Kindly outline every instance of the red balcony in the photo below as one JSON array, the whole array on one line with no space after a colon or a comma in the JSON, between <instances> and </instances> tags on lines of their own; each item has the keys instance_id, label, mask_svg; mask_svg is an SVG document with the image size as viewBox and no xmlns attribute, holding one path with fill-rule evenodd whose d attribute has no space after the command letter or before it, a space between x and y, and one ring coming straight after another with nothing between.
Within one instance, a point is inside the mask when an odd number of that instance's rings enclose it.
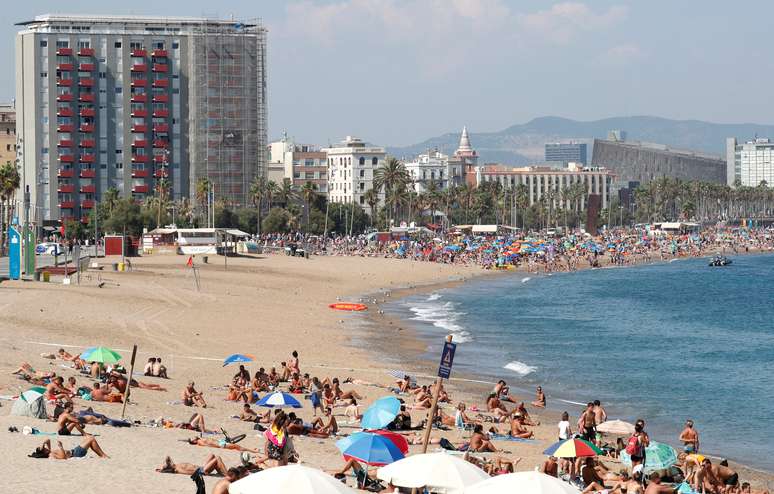
<instances>
[{"instance_id":1,"label":"red balcony","mask_svg":"<svg viewBox=\"0 0 774 494\"><path fill-rule=\"evenodd\" d=\"M133 94L130 99L131 102L139 103L143 103L147 102L147 94L143 93L141 94L137 93L139 94Z\"/></svg>"},{"instance_id":2,"label":"red balcony","mask_svg":"<svg viewBox=\"0 0 774 494\"><path fill-rule=\"evenodd\" d=\"M68 107L61 107L57 109L57 116L66 117L70 117L74 116L74 113L72 109Z\"/></svg>"},{"instance_id":3,"label":"red balcony","mask_svg":"<svg viewBox=\"0 0 774 494\"><path fill-rule=\"evenodd\" d=\"M70 63L59 63L61 64L57 64L57 69L58 71L67 72L72 71L74 68L74 64Z\"/></svg>"},{"instance_id":4,"label":"red balcony","mask_svg":"<svg viewBox=\"0 0 774 494\"><path fill-rule=\"evenodd\" d=\"M168 178L169 174L168 170L164 169L156 169L154 173L154 177L157 178Z\"/></svg>"},{"instance_id":5,"label":"red balcony","mask_svg":"<svg viewBox=\"0 0 774 494\"><path fill-rule=\"evenodd\" d=\"M151 52L152 57L159 58L165 58L169 55L168 54L167 50L161 49L155 49Z\"/></svg>"},{"instance_id":6,"label":"red balcony","mask_svg":"<svg viewBox=\"0 0 774 494\"><path fill-rule=\"evenodd\" d=\"M154 80L152 84L152 87L157 88L165 88L169 86L169 80L167 79L157 79L159 80Z\"/></svg>"},{"instance_id":7,"label":"red balcony","mask_svg":"<svg viewBox=\"0 0 774 494\"><path fill-rule=\"evenodd\" d=\"M60 210L61 209L74 209L76 204L74 200L70 200L66 201L63 201L59 203ZM66 217L68 218L63 218L63 221L66 221L74 219L73 217Z\"/></svg>"},{"instance_id":8,"label":"red balcony","mask_svg":"<svg viewBox=\"0 0 774 494\"><path fill-rule=\"evenodd\" d=\"M132 147L143 148L147 146L147 141L143 139L144 140L136 140L132 143Z\"/></svg>"},{"instance_id":9,"label":"red balcony","mask_svg":"<svg viewBox=\"0 0 774 494\"><path fill-rule=\"evenodd\" d=\"M153 97L152 101L155 103L168 103L169 101L169 95L166 93L162 93L160 94L155 94Z\"/></svg>"},{"instance_id":10,"label":"red balcony","mask_svg":"<svg viewBox=\"0 0 774 494\"><path fill-rule=\"evenodd\" d=\"M148 185L134 185L132 188L132 192L135 193L146 193L150 190Z\"/></svg>"},{"instance_id":11,"label":"red balcony","mask_svg":"<svg viewBox=\"0 0 774 494\"><path fill-rule=\"evenodd\" d=\"M146 87L147 85L147 79L132 79L131 82L131 87Z\"/></svg>"},{"instance_id":12,"label":"red balcony","mask_svg":"<svg viewBox=\"0 0 774 494\"><path fill-rule=\"evenodd\" d=\"M130 116L133 118L144 118L148 116L148 111L145 109L137 109L131 111Z\"/></svg>"},{"instance_id":13,"label":"red balcony","mask_svg":"<svg viewBox=\"0 0 774 494\"><path fill-rule=\"evenodd\" d=\"M57 146L61 148L61 147L72 148L73 146L73 141L68 139L63 139L58 142Z\"/></svg>"},{"instance_id":14,"label":"red balcony","mask_svg":"<svg viewBox=\"0 0 774 494\"><path fill-rule=\"evenodd\" d=\"M58 78L57 81L57 86L64 87L68 87L72 86L73 82L73 80L68 78Z\"/></svg>"},{"instance_id":15,"label":"red balcony","mask_svg":"<svg viewBox=\"0 0 774 494\"><path fill-rule=\"evenodd\" d=\"M96 114L96 110L93 108L81 108L79 112L80 116L83 117L94 117Z\"/></svg>"},{"instance_id":16,"label":"red balcony","mask_svg":"<svg viewBox=\"0 0 774 494\"><path fill-rule=\"evenodd\" d=\"M94 154L81 154L78 160L82 163L95 163L96 159L96 155Z\"/></svg>"},{"instance_id":17,"label":"red balcony","mask_svg":"<svg viewBox=\"0 0 774 494\"><path fill-rule=\"evenodd\" d=\"M133 169L130 175L134 178L145 178L149 176L149 170L147 169Z\"/></svg>"},{"instance_id":18,"label":"red balcony","mask_svg":"<svg viewBox=\"0 0 774 494\"><path fill-rule=\"evenodd\" d=\"M92 102L92 103L96 101L96 94L92 93L80 93L79 96L79 101L82 102Z\"/></svg>"},{"instance_id":19,"label":"red balcony","mask_svg":"<svg viewBox=\"0 0 774 494\"><path fill-rule=\"evenodd\" d=\"M147 155L132 155L131 160L132 163L148 163L149 161L149 156Z\"/></svg>"},{"instance_id":20,"label":"red balcony","mask_svg":"<svg viewBox=\"0 0 774 494\"><path fill-rule=\"evenodd\" d=\"M168 65L166 64L153 64L152 69L153 72L164 73L168 72Z\"/></svg>"},{"instance_id":21,"label":"red balcony","mask_svg":"<svg viewBox=\"0 0 774 494\"><path fill-rule=\"evenodd\" d=\"M130 68L131 72L147 72L148 65L144 64L135 64Z\"/></svg>"},{"instance_id":22,"label":"red balcony","mask_svg":"<svg viewBox=\"0 0 774 494\"><path fill-rule=\"evenodd\" d=\"M147 132L147 130L148 126L144 124L134 124L136 125L132 125L131 129L130 129L132 133L143 133Z\"/></svg>"},{"instance_id":23,"label":"red balcony","mask_svg":"<svg viewBox=\"0 0 774 494\"><path fill-rule=\"evenodd\" d=\"M57 132L64 133L69 133L74 131L74 125L72 124L61 124L57 126Z\"/></svg>"},{"instance_id":24,"label":"red balcony","mask_svg":"<svg viewBox=\"0 0 774 494\"><path fill-rule=\"evenodd\" d=\"M95 82L94 79L88 78L83 78L85 79L80 79L78 83L80 87L93 87Z\"/></svg>"},{"instance_id":25,"label":"red balcony","mask_svg":"<svg viewBox=\"0 0 774 494\"><path fill-rule=\"evenodd\" d=\"M93 133L95 130L95 125L93 124L81 124L79 130L80 132L85 133Z\"/></svg>"},{"instance_id":26,"label":"red balcony","mask_svg":"<svg viewBox=\"0 0 774 494\"><path fill-rule=\"evenodd\" d=\"M147 50L143 49L131 49L130 53L132 57L146 57L147 55Z\"/></svg>"},{"instance_id":27,"label":"red balcony","mask_svg":"<svg viewBox=\"0 0 774 494\"><path fill-rule=\"evenodd\" d=\"M72 154L65 154L63 155L59 155L59 161L65 163L74 163L75 159L74 155Z\"/></svg>"},{"instance_id":28,"label":"red balcony","mask_svg":"<svg viewBox=\"0 0 774 494\"><path fill-rule=\"evenodd\" d=\"M71 48L57 48L56 53L56 55L61 56L72 56L73 54L73 49Z\"/></svg>"},{"instance_id":29,"label":"red balcony","mask_svg":"<svg viewBox=\"0 0 774 494\"><path fill-rule=\"evenodd\" d=\"M153 147L156 148L165 149L169 146L169 142L167 140L161 139L155 139L153 142Z\"/></svg>"},{"instance_id":30,"label":"red balcony","mask_svg":"<svg viewBox=\"0 0 774 494\"><path fill-rule=\"evenodd\" d=\"M95 64L91 63L80 63L78 69L79 71L86 72L90 72L95 70Z\"/></svg>"},{"instance_id":31,"label":"red balcony","mask_svg":"<svg viewBox=\"0 0 774 494\"><path fill-rule=\"evenodd\" d=\"M169 125L165 123L159 123L153 125L153 130L154 132L163 133L167 133L169 130Z\"/></svg>"},{"instance_id":32,"label":"red balcony","mask_svg":"<svg viewBox=\"0 0 774 494\"><path fill-rule=\"evenodd\" d=\"M70 102L74 101L74 95L71 93L58 94L56 100L59 102Z\"/></svg>"},{"instance_id":33,"label":"red balcony","mask_svg":"<svg viewBox=\"0 0 774 494\"><path fill-rule=\"evenodd\" d=\"M58 179L59 178L73 178L74 176L74 169L70 168L60 168L57 172Z\"/></svg>"},{"instance_id":34,"label":"red balcony","mask_svg":"<svg viewBox=\"0 0 774 494\"><path fill-rule=\"evenodd\" d=\"M157 118L167 118L169 115L169 110L167 109L157 109L153 111L152 116L152 117Z\"/></svg>"},{"instance_id":35,"label":"red balcony","mask_svg":"<svg viewBox=\"0 0 774 494\"><path fill-rule=\"evenodd\" d=\"M73 184L59 184L57 188L57 192L62 193L74 193L75 191L75 185Z\"/></svg>"},{"instance_id":36,"label":"red balcony","mask_svg":"<svg viewBox=\"0 0 774 494\"><path fill-rule=\"evenodd\" d=\"M83 193L95 193L97 187L93 184L89 184L87 185L82 185L80 188L80 192Z\"/></svg>"},{"instance_id":37,"label":"red balcony","mask_svg":"<svg viewBox=\"0 0 774 494\"><path fill-rule=\"evenodd\" d=\"M81 207L85 209L90 209L94 208L95 202L94 200L85 200L81 202ZM84 223L88 221L87 217L85 217L81 219Z\"/></svg>"},{"instance_id":38,"label":"red balcony","mask_svg":"<svg viewBox=\"0 0 774 494\"><path fill-rule=\"evenodd\" d=\"M78 51L78 56L89 57L94 56L96 51L92 48L80 48Z\"/></svg>"},{"instance_id":39,"label":"red balcony","mask_svg":"<svg viewBox=\"0 0 774 494\"><path fill-rule=\"evenodd\" d=\"M96 170L92 168L87 168L89 169L82 169L80 172L80 177L83 178L95 178L96 176Z\"/></svg>"},{"instance_id":40,"label":"red balcony","mask_svg":"<svg viewBox=\"0 0 774 494\"><path fill-rule=\"evenodd\" d=\"M154 155L154 162L158 164L164 164L165 162L165 155L161 154L157 155Z\"/></svg>"},{"instance_id":41,"label":"red balcony","mask_svg":"<svg viewBox=\"0 0 774 494\"><path fill-rule=\"evenodd\" d=\"M79 143L79 147L84 148L94 148L96 143L94 139L82 139Z\"/></svg>"}]
</instances>

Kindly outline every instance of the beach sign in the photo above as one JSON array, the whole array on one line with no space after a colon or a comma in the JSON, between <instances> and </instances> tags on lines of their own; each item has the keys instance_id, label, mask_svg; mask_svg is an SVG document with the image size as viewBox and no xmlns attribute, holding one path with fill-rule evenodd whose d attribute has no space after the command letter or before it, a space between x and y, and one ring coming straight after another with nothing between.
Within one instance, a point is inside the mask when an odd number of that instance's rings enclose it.
<instances>
[{"instance_id":1,"label":"beach sign","mask_svg":"<svg viewBox=\"0 0 774 494\"><path fill-rule=\"evenodd\" d=\"M451 371L455 352L456 348L456 344L448 341L444 343L444 345L438 372L438 377L448 379L450 376Z\"/></svg>"}]
</instances>

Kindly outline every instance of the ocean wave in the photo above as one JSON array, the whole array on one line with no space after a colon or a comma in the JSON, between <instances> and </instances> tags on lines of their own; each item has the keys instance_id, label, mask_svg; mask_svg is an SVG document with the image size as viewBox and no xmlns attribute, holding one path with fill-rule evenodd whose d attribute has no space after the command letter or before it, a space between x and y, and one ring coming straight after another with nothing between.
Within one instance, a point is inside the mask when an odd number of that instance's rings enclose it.
<instances>
[{"instance_id":1,"label":"ocean wave","mask_svg":"<svg viewBox=\"0 0 774 494\"><path fill-rule=\"evenodd\" d=\"M432 293L428 296L427 301L435 301L441 298L442 296L442 294L438 293Z\"/></svg>"},{"instance_id":2,"label":"ocean wave","mask_svg":"<svg viewBox=\"0 0 774 494\"><path fill-rule=\"evenodd\" d=\"M409 311L414 314L411 320L432 324L433 327L440 329L453 336L456 343L464 343L472 341L472 336L461 324L459 320L464 313L457 310L456 304L450 301L439 303L440 294L437 298L424 302L414 303L409 307Z\"/></svg>"},{"instance_id":3,"label":"ocean wave","mask_svg":"<svg viewBox=\"0 0 774 494\"><path fill-rule=\"evenodd\" d=\"M536 371L538 367L531 366L522 362L518 361L512 361L505 365L504 368L512 371L518 374L523 377L528 375Z\"/></svg>"}]
</instances>

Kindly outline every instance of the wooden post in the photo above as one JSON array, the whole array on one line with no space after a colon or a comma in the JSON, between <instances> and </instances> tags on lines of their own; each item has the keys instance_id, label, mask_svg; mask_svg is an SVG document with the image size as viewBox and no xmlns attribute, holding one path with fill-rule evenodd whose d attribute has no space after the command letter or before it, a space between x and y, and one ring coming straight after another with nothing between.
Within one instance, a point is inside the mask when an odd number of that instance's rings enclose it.
<instances>
[{"instance_id":1,"label":"wooden post","mask_svg":"<svg viewBox=\"0 0 774 494\"><path fill-rule=\"evenodd\" d=\"M436 387L434 391L432 403L427 422L427 427L425 431L422 448L422 454L426 453L431 433L434 417L437 410L438 399L443 379L438 376L436 383ZM451 343L452 339L452 335L448 335L445 341Z\"/></svg>"},{"instance_id":2,"label":"wooden post","mask_svg":"<svg viewBox=\"0 0 774 494\"><path fill-rule=\"evenodd\" d=\"M133 345L132 355L131 358L129 371L127 377L127 381L125 389L123 398L123 402L121 414L121 419L123 419L125 415L125 411L127 403L129 398L133 371L137 350L137 345Z\"/></svg>"}]
</instances>

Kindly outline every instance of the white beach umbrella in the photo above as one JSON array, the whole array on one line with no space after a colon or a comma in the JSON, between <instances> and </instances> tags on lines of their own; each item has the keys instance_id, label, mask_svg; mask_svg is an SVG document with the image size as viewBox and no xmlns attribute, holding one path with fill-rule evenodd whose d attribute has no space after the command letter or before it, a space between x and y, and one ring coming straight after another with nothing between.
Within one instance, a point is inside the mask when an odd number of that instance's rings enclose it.
<instances>
[{"instance_id":1,"label":"white beach umbrella","mask_svg":"<svg viewBox=\"0 0 774 494\"><path fill-rule=\"evenodd\" d=\"M568 483L549 475L535 471L520 472L496 476L473 485L464 490L464 494L497 494L507 492L518 492L524 494L579 494L580 490Z\"/></svg>"},{"instance_id":2,"label":"white beach umbrella","mask_svg":"<svg viewBox=\"0 0 774 494\"><path fill-rule=\"evenodd\" d=\"M430 492L434 492L450 494L461 494L465 488L490 477L488 474L476 466L460 457L441 452L435 453L413 455L381 468L377 472L378 478L399 487L414 488L427 487Z\"/></svg>"},{"instance_id":3,"label":"white beach umbrella","mask_svg":"<svg viewBox=\"0 0 774 494\"><path fill-rule=\"evenodd\" d=\"M632 434L635 432L633 424L620 420L612 420L601 423L595 427L598 432L611 434L626 435Z\"/></svg>"},{"instance_id":4,"label":"white beach umbrella","mask_svg":"<svg viewBox=\"0 0 774 494\"><path fill-rule=\"evenodd\" d=\"M300 465L291 465L267 469L250 475L233 483L229 487L229 494L263 494L267 493L278 494L352 494L356 492L337 479L320 470Z\"/></svg>"}]
</instances>

